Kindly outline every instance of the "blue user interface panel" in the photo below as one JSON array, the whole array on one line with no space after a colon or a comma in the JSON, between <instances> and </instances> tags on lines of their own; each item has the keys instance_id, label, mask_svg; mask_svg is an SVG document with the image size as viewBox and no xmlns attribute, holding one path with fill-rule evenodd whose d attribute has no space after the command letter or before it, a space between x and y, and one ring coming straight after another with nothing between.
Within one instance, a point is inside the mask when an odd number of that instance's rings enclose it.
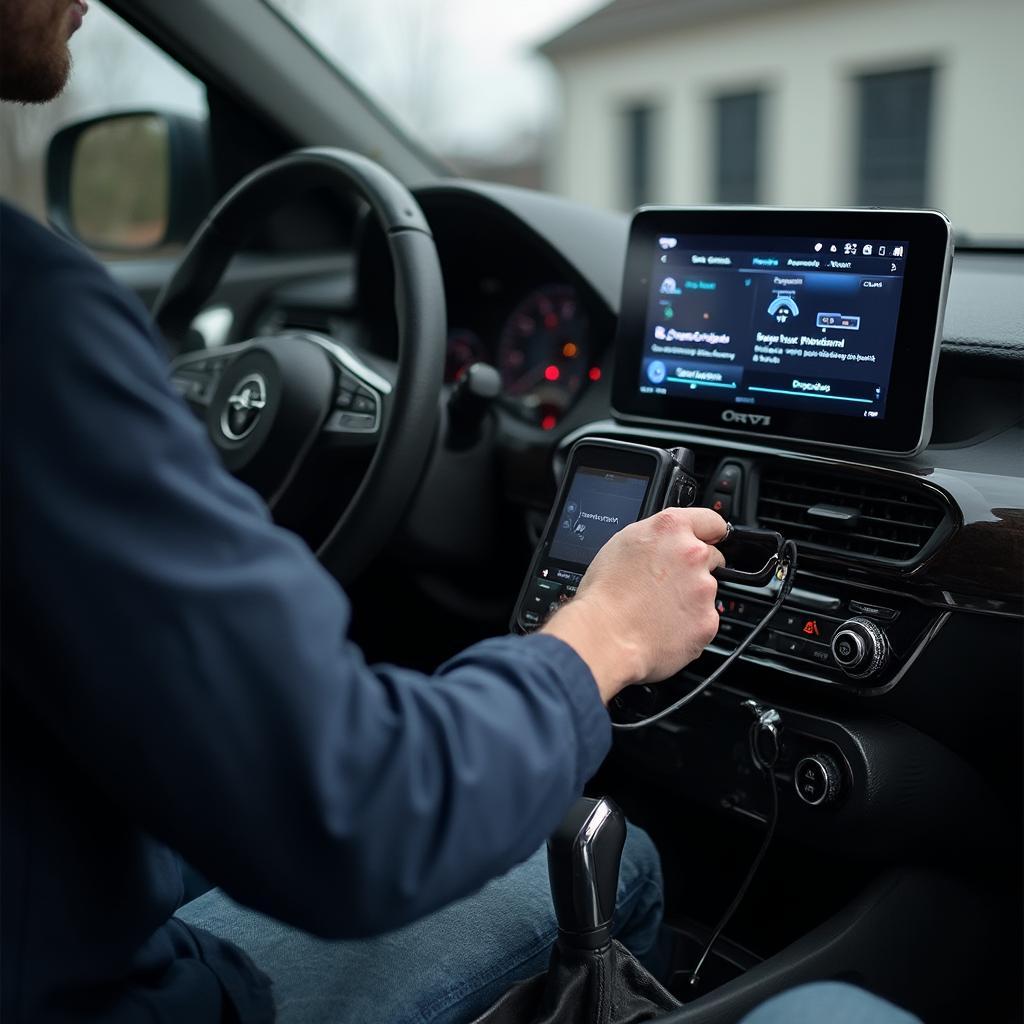
<instances>
[{"instance_id":1,"label":"blue user interface panel","mask_svg":"<svg viewBox=\"0 0 1024 1024\"><path fill-rule=\"evenodd\" d=\"M730 402L738 409L777 408L877 419L885 417L908 245L900 240L721 236L691 237L666 235L655 238L639 386L640 394Z\"/></svg>"}]
</instances>

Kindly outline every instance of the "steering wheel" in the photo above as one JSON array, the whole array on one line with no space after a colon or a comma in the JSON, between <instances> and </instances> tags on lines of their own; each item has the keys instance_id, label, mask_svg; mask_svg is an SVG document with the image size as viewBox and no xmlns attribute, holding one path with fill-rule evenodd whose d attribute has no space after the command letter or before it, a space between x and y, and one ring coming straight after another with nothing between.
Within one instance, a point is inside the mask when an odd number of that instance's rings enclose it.
<instances>
[{"instance_id":1,"label":"steering wheel","mask_svg":"<svg viewBox=\"0 0 1024 1024\"><path fill-rule=\"evenodd\" d=\"M444 368L446 332L444 289L436 247L422 210L405 186L381 166L355 153L329 147L298 150L251 173L220 200L196 232L153 309L156 322L178 354L172 361L172 376L181 393L205 419L207 431L229 471L255 488L273 509L289 491L302 464L316 445L329 445L341 452L372 454L362 480L316 552L327 568L343 582L352 579L381 549L394 532L413 495L435 436ZM336 339L310 330L254 337L225 347L196 350L190 325L220 281L229 262L257 225L284 203L320 186L363 198L382 226L393 262L398 333L398 361L382 375Z\"/></svg>"}]
</instances>

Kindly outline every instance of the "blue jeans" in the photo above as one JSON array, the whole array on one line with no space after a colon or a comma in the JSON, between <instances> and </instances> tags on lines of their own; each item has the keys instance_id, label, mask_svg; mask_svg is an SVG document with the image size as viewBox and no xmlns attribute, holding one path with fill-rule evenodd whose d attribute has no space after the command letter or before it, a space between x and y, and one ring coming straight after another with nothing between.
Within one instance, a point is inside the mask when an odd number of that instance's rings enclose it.
<instances>
[{"instance_id":1,"label":"blue jeans","mask_svg":"<svg viewBox=\"0 0 1024 1024\"><path fill-rule=\"evenodd\" d=\"M835 982L819 982L802 986L772 998L743 1018L741 1024L921 1024L918 1018L869 993L846 984Z\"/></svg>"},{"instance_id":2,"label":"blue jeans","mask_svg":"<svg viewBox=\"0 0 1024 1024\"><path fill-rule=\"evenodd\" d=\"M466 1024L494 1003L513 983L545 970L557 929L551 903L544 850L468 898L404 928L369 940L329 941L318 939L236 904L218 890L212 890L178 910L178 917L238 944L273 981L279 1022L288 1024ZM660 862L654 845L644 832L630 825L621 867L614 929L618 938L647 966L658 973L659 933L663 901ZM741 1024L919 1024L918 1019L869 994L844 984L825 982L806 985L769 1000L746 1017Z\"/></svg>"},{"instance_id":3,"label":"blue jeans","mask_svg":"<svg viewBox=\"0 0 1024 1024\"><path fill-rule=\"evenodd\" d=\"M493 1004L513 983L545 970L557 931L548 882L546 856L543 848L521 865L483 887L478 893L397 931L367 940L329 941L318 939L236 904L218 890L212 890L178 910L178 917L239 945L271 979L280 1023L292 1024L464 1024ZM642 831L630 825L622 860L614 929L618 938L645 964L655 970L663 901L660 861L651 839Z\"/></svg>"}]
</instances>

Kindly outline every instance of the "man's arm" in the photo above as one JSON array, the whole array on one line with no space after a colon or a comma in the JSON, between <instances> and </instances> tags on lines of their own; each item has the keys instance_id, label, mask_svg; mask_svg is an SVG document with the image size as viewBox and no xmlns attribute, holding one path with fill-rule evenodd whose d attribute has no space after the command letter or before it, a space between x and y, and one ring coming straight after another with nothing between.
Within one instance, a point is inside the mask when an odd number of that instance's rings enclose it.
<instances>
[{"instance_id":1,"label":"man's arm","mask_svg":"<svg viewBox=\"0 0 1024 1024\"><path fill-rule=\"evenodd\" d=\"M724 557L714 545L725 536L726 523L716 512L701 508L669 508L619 531L598 553L585 574L575 599L550 620L542 631L567 641L591 667L604 702L632 683L662 681L698 657L717 632L720 620L714 604L718 585L712 573L724 564Z\"/></svg>"},{"instance_id":2,"label":"man's arm","mask_svg":"<svg viewBox=\"0 0 1024 1024\"><path fill-rule=\"evenodd\" d=\"M394 927L472 891L529 854L548 835L607 751L610 730L591 673L570 646L551 636L489 641L457 656L432 679L390 667L371 671L345 637L349 612L343 593L298 539L273 525L258 497L225 473L198 425L165 383L166 370L140 308L99 271L83 265L41 279L27 273L4 295L5 582L18 581L19 620L39 638L39 660L16 675L32 682L23 696L109 797L241 901L322 935L357 935Z\"/></svg>"}]
</instances>

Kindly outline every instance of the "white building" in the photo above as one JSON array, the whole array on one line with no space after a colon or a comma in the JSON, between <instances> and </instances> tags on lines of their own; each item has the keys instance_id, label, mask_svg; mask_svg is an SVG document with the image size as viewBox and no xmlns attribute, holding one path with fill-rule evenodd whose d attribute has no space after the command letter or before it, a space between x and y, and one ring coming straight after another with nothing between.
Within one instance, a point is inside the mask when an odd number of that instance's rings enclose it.
<instances>
[{"instance_id":1,"label":"white building","mask_svg":"<svg viewBox=\"0 0 1024 1024\"><path fill-rule=\"evenodd\" d=\"M811 206L848 205L934 206L948 213L960 233L977 239L1024 238L1024 0L683 0L616 0L540 46L559 74L563 95L562 116L553 140L548 186L583 202L628 209L642 202L689 204L735 202Z\"/></svg>"}]
</instances>

